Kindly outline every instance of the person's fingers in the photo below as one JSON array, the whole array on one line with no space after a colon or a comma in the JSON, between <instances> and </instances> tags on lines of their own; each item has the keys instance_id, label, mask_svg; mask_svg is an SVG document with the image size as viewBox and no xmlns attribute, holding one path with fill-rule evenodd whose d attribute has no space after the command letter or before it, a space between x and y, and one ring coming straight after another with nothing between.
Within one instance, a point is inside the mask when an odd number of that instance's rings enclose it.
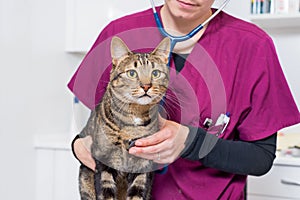
<instances>
[{"instance_id":1,"label":"person's fingers","mask_svg":"<svg viewBox=\"0 0 300 200\"><path fill-rule=\"evenodd\" d=\"M154 160L156 163L165 164L170 163L174 160L173 155L174 146L172 140L170 140L166 139L161 142L154 145L148 146L135 146L129 149L129 153L142 158L150 160Z\"/></svg>"},{"instance_id":2,"label":"person's fingers","mask_svg":"<svg viewBox=\"0 0 300 200\"><path fill-rule=\"evenodd\" d=\"M164 152L159 152L153 155L153 160L155 163L162 164L169 164L173 162L174 161L170 152L171 151L162 151Z\"/></svg>"},{"instance_id":3,"label":"person's fingers","mask_svg":"<svg viewBox=\"0 0 300 200\"><path fill-rule=\"evenodd\" d=\"M160 123L164 123L164 124L161 130L148 137L139 139L135 142L135 146L129 149L129 153L142 158L146 159L153 160L158 163L165 164L173 162L177 159L184 147L184 143L188 134L189 130L188 128L177 123L160 118Z\"/></svg>"},{"instance_id":4,"label":"person's fingers","mask_svg":"<svg viewBox=\"0 0 300 200\"><path fill-rule=\"evenodd\" d=\"M153 145L147 146L148 145L143 146L145 145L137 145L131 148L130 147L129 153L138 154L151 154L149 155L156 153L157 153L163 149L164 147L164 142L156 142L159 140L153 139L150 138L150 140ZM148 156L147 158L149 158ZM153 142L155 143L152 143Z\"/></svg>"},{"instance_id":5,"label":"person's fingers","mask_svg":"<svg viewBox=\"0 0 300 200\"><path fill-rule=\"evenodd\" d=\"M160 143L164 141L170 137L170 133L169 131L165 129L161 129L161 130L152 135L149 136L145 138L138 139L135 143L136 146L144 147L148 146L152 146Z\"/></svg>"},{"instance_id":6,"label":"person's fingers","mask_svg":"<svg viewBox=\"0 0 300 200\"><path fill-rule=\"evenodd\" d=\"M91 147L90 139L88 138L78 138L74 143L74 153L75 153L77 158L86 166L93 170L95 170L96 165L95 161L92 156L90 151Z\"/></svg>"},{"instance_id":7,"label":"person's fingers","mask_svg":"<svg viewBox=\"0 0 300 200\"><path fill-rule=\"evenodd\" d=\"M176 158L173 157L172 152L171 150L166 150L168 151L164 151L153 153L136 153L132 155L134 155L145 159L152 160L157 163L160 164L168 164L173 162Z\"/></svg>"}]
</instances>

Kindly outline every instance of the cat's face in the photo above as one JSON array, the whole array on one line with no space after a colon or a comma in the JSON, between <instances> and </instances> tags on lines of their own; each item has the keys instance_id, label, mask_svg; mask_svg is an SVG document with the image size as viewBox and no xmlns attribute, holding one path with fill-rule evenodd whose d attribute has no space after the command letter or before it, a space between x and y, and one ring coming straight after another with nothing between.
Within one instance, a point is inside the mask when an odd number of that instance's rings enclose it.
<instances>
[{"instance_id":1,"label":"cat's face","mask_svg":"<svg viewBox=\"0 0 300 200\"><path fill-rule=\"evenodd\" d=\"M166 37L153 52L144 54L131 52L121 39L117 37L113 37L111 45L111 52L113 60L113 68L110 77L110 82L112 90L115 96L129 103L135 103L143 105L157 103L162 99L167 89L169 81L169 70L167 65L168 61L170 45L170 40Z\"/></svg>"}]
</instances>

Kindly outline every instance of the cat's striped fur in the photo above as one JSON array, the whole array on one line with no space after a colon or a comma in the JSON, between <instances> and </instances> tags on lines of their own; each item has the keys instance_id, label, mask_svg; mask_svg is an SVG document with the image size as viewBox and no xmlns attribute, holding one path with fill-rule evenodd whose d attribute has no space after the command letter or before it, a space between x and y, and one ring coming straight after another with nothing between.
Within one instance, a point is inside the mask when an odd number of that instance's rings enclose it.
<instances>
[{"instance_id":1,"label":"cat's striped fur","mask_svg":"<svg viewBox=\"0 0 300 200\"><path fill-rule=\"evenodd\" d=\"M130 199L135 200L150 199L151 187L153 179L153 174L152 170L156 167L154 162L150 160L142 159L131 155L127 152L134 140L153 134L158 131L158 108L157 104L161 101L167 89L169 80L169 70L167 66L170 46L170 41L166 37L152 53L132 53L119 37L113 37L111 44L112 63L113 65L110 75L110 80L105 93L100 103L91 114L87 124L80 134L81 137L91 135L93 141L92 146L92 154L96 161L96 170L95 172L82 165L80 169L79 181L81 198L86 200L119 199Z\"/></svg>"}]
</instances>

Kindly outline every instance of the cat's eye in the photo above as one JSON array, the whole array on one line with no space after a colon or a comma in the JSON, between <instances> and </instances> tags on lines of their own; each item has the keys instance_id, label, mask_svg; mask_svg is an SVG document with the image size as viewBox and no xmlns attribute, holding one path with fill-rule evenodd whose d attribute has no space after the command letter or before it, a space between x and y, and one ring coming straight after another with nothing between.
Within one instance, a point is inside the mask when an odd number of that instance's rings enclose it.
<instances>
[{"instance_id":1,"label":"cat's eye","mask_svg":"<svg viewBox=\"0 0 300 200\"><path fill-rule=\"evenodd\" d=\"M157 70L154 70L152 73L152 78L159 78L161 74L161 71Z\"/></svg>"},{"instance_id":2,"label":"cat's eye","mask_svg":"<svg viewBox=\"0 0 300 200\"><path fill-rule=\"evenodd\" d=\"M128 70L126 73L129 78L136 78L138 74L137 73L135 70Z\"/></svg>"}]
</instances>

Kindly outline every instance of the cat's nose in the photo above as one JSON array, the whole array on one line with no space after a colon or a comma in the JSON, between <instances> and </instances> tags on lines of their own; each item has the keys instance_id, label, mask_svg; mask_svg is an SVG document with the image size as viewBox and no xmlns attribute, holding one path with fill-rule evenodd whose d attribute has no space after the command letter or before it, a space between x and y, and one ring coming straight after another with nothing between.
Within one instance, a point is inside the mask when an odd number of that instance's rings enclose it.
<instances>
[{"instance_id":1,"label":"cat's nose","mask_svg":"<svg viewBox=\"0 0 300 200\"><path fill-rule=\"evenodd\" d=\"M152 84L142 84L141 86L146 93L152 86Z\"/></svg>"}]
</instances>

